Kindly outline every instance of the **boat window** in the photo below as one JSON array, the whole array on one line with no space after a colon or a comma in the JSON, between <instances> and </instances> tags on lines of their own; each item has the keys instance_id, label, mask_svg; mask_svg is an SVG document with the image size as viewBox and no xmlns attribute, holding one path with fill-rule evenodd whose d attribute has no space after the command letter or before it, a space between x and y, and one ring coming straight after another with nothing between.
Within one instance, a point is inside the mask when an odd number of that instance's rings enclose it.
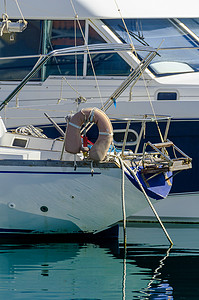
<instances>
[{"instance_id":1,"label":"boat window","mask_svg":"<svg viewBox=\"0 0 199 300\"><path fill-rule=\"evenodd\" d=\"M115 53L111 53L107 54L104 53L100 54L95 54L91 55L92 64L88 55L87 62L87 73L88 77L89 75L93 76L93 70L92 65L93 65L96 75L105 75L103 76L113 75L117 76L129 75L130 70L130 66L123 60L119 54ZM90 26L89 27L89 34L88 43L91 44L96 44L105 43L105 42L101 36Z\"/></svg>"},{"instance_id":2,"label":"boat window","mask_svg":"<svg viewBox=\"0 0 199 300\"><path fill-rule=\"evenodd\" d=\"M198 38L189 33L173 19L126 19L125 22L129 32L129 35L125 29L122 20L116 19L111 20L104 20L103 22L119 37L122 42L133 43L136 45L148 45L155 48L161 48L158 53L160 53L153 60L151 64L159 62L164 62L164 68L159 68L157 74L156 70L151 68L151 71L159 76L167 74L168 75L175 73L199 71L199 52L198 47L199 45ZM199 33L199 19L187 19L185 23L198 35ZM182 70L176 67L175 63L184 63L184 69ZM146 52L138 52L138 56L141 60L146 54ZM165 66L168 61L169 67ZM170 74L167 70L171 70Z\"/></svg>"},{"instance_id":3,"label":"boat window","mask_svg":"<svg viewBox=\"0 0 199 300\"><path fill-rule=\"evenodd\" d=\"M5 58L0 60L0 81L8 80L6 81L15 80L20 81L29 73L38 60L41 54L46 54L53 50L74 46L84 45L85 41L83 35L85 36L85 21L81 20L80 23L75 20L46 20L40 21L32 20L28 20L28 28L21 33L5 34L0 38L0 58ZM70 56L62 56L52 57L32 79L44 81L49 75L74 76L93 76L93 67L92 69L89 55L72 55ZM93 55L91 58L96 75L129 75L130 67L117 53L111 54L105 54ZM88 37L87 44L106 43L102 38L89 24ZM7 59L4 57L10 57Z\"/></svg>"},{"instance_id":4,"label":"boat window","mask_svg":"<svg viewBox=\"0 0 199 300\"><path fill-rule=\"evenodd\" d=\"M54 57L48 62L44 71L44 79L51 75L67 75L72 76L76 75L81 76L93 76L93 66L96 75L125 75L129 74L130 66L117 54L106 54L102 54L88 55L66 56ZM47 53L51 50L59 49L65 47L69 47L77 45L84 45L84 39L82 36L82 32L85 36L85 21L80 21L81 29L79 28L79 24L75 21L68 21L55 21L51 22L51 26L47 25L45 26L46 30L47 41L45 47L46 48L45 53ZM89 25L88 34L88 44L94 44L105 43L102 37ZM83 68L86 61L86 69Z\"/></svg>"},{"instance_id":5,"label":"boat window","mask_svg":"<svg viewBox=\"0 0 199 300\"><path fill-rule=\"evenodd\" d=\"M190 72L199 71L199 40L196 35L199 35L199 18L194 18L190 19L179 19L178 22L174 19L126 19L125 22L128 28L129 34L126 31L123 23L121 19L102 20L119 38L122 42L147 45L157 48L161 45L158 56L155 57L149 66L149 69L158 76L175 74L185 72ZM77 20L45 20L41 21L35 20L27 20L28 24L27 29L20 33L4 34L0 38L0 80L21 80L30 71L37 61L40 54L45 54L52 50L78 45L83 45L85 42L82 36L86 34L86 22L81 19L81 31ZM40 72L36 74L32 80L44 80L50 75L89 76L93 76L93 70L89 55L78 55L76 56L64 56L54 57L50 59ZM115 53L109 54L101 53L92 55L92 61L96 75L103 76L120 76L129 74L130 70L130 66L125 62L119 54ZM89 24L88 37L88 44L105 43L102 38ZM147 52L138 52L138 57L141 59L146 56ZM183 26L179 26L181 21L194 34L190 34Z\"/></svg>"},{"instance_id":6,"label":"boat window","mask_svg":"<svg viewBox=\"0 0 199 300\"><path fill-rule=\"evenodd\" d=\"M52 22L50 21L45 27L46 32L44 39L45 43L44 47L45 47L44 53L47 53L53 50L69 47L83 45L84 41L82 34L85 35L85 21L80 21L81 30L77 21L69 20L56 20ZM51 58L48 62L45 70L43 70L45 74L43 75L44 79L51 75L79 75L79 76L83 75L83 59L84 59L83 55L79 55L75 56L59 56Z\"/></svg>"},{"instance_id":7,"label":"boat window","mask_svg":"<svg viewBox=\"0 0 199 300\"><path fill-rule=\"evenodd\" d=\"M26 29L22 32L18 33L4 33L0 38L0 80L22 80L31 70L39 58L33 56L41 54L41 25L40 21L28 21L28 25ZM37 73L33 79L38 80L40 76L40 73ZM31 57L25 59L24 56L28 56L27 55ZM5 59L5 57L9 57L9 59ZM18 58L19 55L22 58Z\"/></svg>"},{"instance_id":8,"label":"boat window","mask_svg":"<svg viewBox=\"0 0 199 300\"><path fill-rule=\"evenodd\" d=\"M185 23L185 27L186 25L192 32L198 36L199 36L199 19L197 18L181 18L183 19L179 19L184 25Z\"/></svg>"},{"instance_id":9,"label":"boat window","mask_svg":"<svg viewBox=\"0 0 199 300\"><path fill-rule=\"evenodd\" d=\"M13 140L13 142L12 146L21 147L25 148L26 144L27 144L27 140L26 139L22 139L16 138Z\"/></svg>"},{"instance_id":10,"label":"boat window","mask_svg":"<svg viewBox=\"0 0 199 300\"><path fill-rule=\"evenodd\" d=\"M126 129L114 129L114 136L113 134L114 144L119 147L123 145L124 137ZM129 129L126 144L126 146L132 146L137 144L138 135L137 132L131 129Z\"/></svg>"},{"instance_id":11,"label":"boat window","mask_svg":"<svg viewBox=\"0 0 199 300\"><path fill-rule=\"evenodd\" d=\"M97 55L92 55L92 61L96 75L105 75L103 76L110 75L108 76L114 75L116 76L129 75L130 71L130 66L117 54L95 54ZM93 71L92 66L90 60L87 65L87 75L89 75L93 76Z\"/></svg>"},{"instance_id":12,"label":"boat window","mask_svg":"<svg viewBox=\"0 0 199 300\"><path fill-rule=\"evenodd\" d=\"M158 92L157 95L157 100L177 100L177 93L175 92Z\"/></svg>"}]
</instances>

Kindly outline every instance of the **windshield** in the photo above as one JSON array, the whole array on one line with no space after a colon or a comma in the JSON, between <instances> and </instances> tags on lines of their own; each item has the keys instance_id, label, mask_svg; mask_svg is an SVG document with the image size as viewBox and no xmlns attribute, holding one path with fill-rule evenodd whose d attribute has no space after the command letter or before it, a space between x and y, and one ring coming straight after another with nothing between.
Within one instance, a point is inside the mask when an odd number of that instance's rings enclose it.
<instances>
[{"instance_id":1,"label":"windshield","mask_svg":"<svg viewBox=\"0 0 199 300\"><path fill-rule=\"evenodd\" d=\"M197 36L199 35L199 19L124 19L125 26L122 20L115 19L113 20L104 20L103 22L120 38L122 42L129 43L146 45L156 48L162 48L158 51L159 55L154 58L150 65L150 69L157 75L169 74L187 72L199 71L199 52L198 48L199 44L199 40ZM144 53L138 52L138 56L141 60L144 56ZM128 33L126 32L125 25L126 25L128 29Z\"/></svg>"}]
</instances>

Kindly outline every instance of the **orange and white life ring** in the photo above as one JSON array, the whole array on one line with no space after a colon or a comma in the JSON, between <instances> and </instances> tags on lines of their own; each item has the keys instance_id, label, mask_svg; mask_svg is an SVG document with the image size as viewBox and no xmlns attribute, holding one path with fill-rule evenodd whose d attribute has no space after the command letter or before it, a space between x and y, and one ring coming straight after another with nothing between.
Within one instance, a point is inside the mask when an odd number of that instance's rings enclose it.
<instances>
[{"instance_id":1,"label":"orange and white life ring","mask_svg":"<svg viewBox=\"0 0 199 300\"><path fill-rule=\"evenodd\" d=\"M92 147L89 152L89 158L96 161L99 161L104 159L111 144L113 139L113 130L112 125L108 117L102 110L95 108L85 108L73 115L68 124L66 132L65 143L65 150L70 153L76 154L80 152L85 150L82 145L82 141L80 132L82 124L86 121L94 122L98 127L99 131L99 135L96 141Z\"/></svg>"}]
</instances>

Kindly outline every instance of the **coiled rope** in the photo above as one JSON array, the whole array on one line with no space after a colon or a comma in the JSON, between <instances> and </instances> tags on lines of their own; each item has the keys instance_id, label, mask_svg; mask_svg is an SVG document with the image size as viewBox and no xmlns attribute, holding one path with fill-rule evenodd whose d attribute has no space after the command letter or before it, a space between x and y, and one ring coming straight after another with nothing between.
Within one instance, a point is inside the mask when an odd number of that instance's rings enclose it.
<instances>
[{"instance_id":1,"label":"coiled rope","mask_svg":"<svg viewBox=\"0 0 199 300\"><path fill-rule=\"evenodd\" d=\"M37 128L32 125L28 125L28 126L19 127L14 131L18 134L27 135L29 135L42 138L46 138L48 137L44 134L43 134L41 129L39 128Z\"/></svg>"}]
</instances>

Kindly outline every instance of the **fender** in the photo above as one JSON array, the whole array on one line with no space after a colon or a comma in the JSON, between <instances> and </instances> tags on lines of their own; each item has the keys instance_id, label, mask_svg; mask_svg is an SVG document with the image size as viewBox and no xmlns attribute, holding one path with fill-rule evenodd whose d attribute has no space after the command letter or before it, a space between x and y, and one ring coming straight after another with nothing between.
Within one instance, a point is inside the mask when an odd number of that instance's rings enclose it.
<instances>
[{"instance_id":1,"label":"fender","mask_svg":"<svg viewBox=\"0 0 199 300\"><path fill-rule=\"evenodd\" d=\"M106 114L102 110L95 108L85 108L73 115L68 124L66 132L65 143L65 150L70 153L76 154L81 151L85 151L82 145L81 135L80 133L81 127L84 122L89 121L94 122L98 127L99 131L99 135L96 141L89 152L89 158L96 161L99 161L104 159L111 144L113 139L113 129L110 120Z\"/></svg>"}]
</instances>

